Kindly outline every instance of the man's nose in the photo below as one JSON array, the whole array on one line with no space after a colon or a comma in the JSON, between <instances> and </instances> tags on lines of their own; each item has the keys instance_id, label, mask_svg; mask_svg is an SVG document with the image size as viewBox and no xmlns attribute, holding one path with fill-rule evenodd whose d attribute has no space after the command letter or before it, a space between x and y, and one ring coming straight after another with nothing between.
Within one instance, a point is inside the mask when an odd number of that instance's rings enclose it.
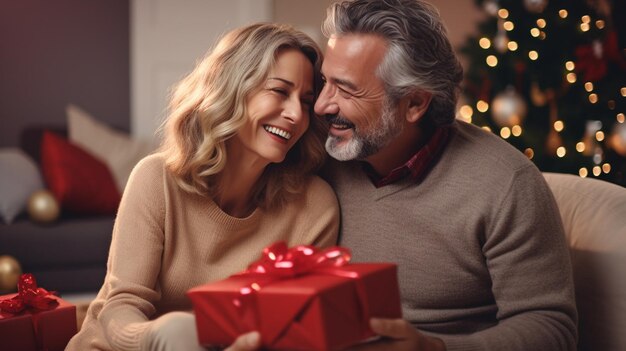
<instances>
[{"instance_id":1,"label":"man's nose","mask_svg":"<svg viewBox=\"0 0 626 351\"><path fill-rule=\"evenodd\" d=\"M323 88L314 106L314 110L316 114L321 116L329 114L336 114L339 112L339 108L336 102L333 95L332 90L327 83Z\"/></svg>"}]
</instances>

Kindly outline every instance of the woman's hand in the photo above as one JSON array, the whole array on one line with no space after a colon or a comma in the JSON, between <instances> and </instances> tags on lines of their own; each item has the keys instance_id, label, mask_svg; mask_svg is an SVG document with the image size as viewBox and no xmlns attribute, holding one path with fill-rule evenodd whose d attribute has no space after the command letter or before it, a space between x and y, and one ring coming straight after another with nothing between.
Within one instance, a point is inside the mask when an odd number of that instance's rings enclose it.
<instances>
[{"instance_id":1,"label":"woman's hand","mask_svg":"<svg viewBox=\"0 0 626 351\"><path fill-rule=\"evenodd\" d=\"M259 332L251 332L244 334L240 335L231 346L225 349L224 351L250 351L257 350L260 346L261 340Z\"/></svg>"}]
</instances>

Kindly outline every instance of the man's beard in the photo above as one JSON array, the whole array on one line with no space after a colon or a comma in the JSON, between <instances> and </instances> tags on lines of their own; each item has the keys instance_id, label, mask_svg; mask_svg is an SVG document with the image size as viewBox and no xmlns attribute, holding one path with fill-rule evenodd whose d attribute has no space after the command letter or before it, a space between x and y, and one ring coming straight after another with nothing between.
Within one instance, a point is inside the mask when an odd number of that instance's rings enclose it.
<instances>
[{"instance_id":1,"label":"man's beard","mask_svg":"<svg viewBox=\"0 0 626 351\"><path fill-rule=\"evenodd\" d=\"M397 109L393 104L386 100L383 105L381 117L376 125L368 131L360 131L351 123L339 116L335 116L329 119L330 124L335 120L339 124L343 124L352 125L352 138L345 142L341 137L337 137L329 134L325 144L326 150L330 156L340 161L355 160L363 160L379 151L388 144L394 138L401 133L403 126L400 119L397 115Z\"/></svg>"}]
</instances>

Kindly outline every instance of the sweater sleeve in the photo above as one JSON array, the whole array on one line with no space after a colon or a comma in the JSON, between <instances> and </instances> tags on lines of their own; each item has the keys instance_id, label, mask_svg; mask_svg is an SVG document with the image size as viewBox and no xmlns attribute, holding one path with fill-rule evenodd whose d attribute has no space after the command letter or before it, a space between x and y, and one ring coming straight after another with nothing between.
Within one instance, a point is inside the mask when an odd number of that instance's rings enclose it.
<instances>
[{"instance_id":1,"label":"sweater sleeve","mask_svg":"<svg viewBox=\"0 0 626 351\"><path fill-rule=\"evenodd\" d=\"M492 289L498 310L497 315L498 323L493 327L465 336L439 336L450 350L572 350L576 348L577 328L577 315L575 304L571 264L560 217L554 198L541 174L531 165L518 170L508 185L508 191L503 194L501 202L494 210L488 221L483 251L492 281Z\"/></svg>"},{"instance_id":2,"label":"sweater sleeve","mask_svg":"<svg viewBox=\"0 0 626 351\"><path fill-rule=\"evenodd\" d=\"M159 300L160 295L156 285L161 266L164 237L163 231L164 215L164 168L162 162L157 157L148 157L139 163L132 172L123 195L114 227L105 283L108 293L104 304L98 318L108 342L113 349L140 350L147 329L152 322L148 320L155 312L154 302Z\"/></svg>"}]
</instances>

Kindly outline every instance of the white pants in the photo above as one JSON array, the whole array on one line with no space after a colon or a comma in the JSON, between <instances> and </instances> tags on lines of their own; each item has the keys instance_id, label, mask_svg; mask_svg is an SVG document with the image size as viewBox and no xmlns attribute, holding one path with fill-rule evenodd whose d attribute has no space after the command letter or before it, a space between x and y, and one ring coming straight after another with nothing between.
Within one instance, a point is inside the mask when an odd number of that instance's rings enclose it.
<instances>
[{"instance_id":1,"label":"white pants","mask_svg":"<svg viewBox=\"0 0 626 351\"><path fill-rule=\"evenodd\" d=\"M155 320L153 325L148 328L145 341L143 344L145 351L206 351L207 349L199 345L194 314L187 312L171 312L162 316Z\"/></svg>"}]
</instances>

